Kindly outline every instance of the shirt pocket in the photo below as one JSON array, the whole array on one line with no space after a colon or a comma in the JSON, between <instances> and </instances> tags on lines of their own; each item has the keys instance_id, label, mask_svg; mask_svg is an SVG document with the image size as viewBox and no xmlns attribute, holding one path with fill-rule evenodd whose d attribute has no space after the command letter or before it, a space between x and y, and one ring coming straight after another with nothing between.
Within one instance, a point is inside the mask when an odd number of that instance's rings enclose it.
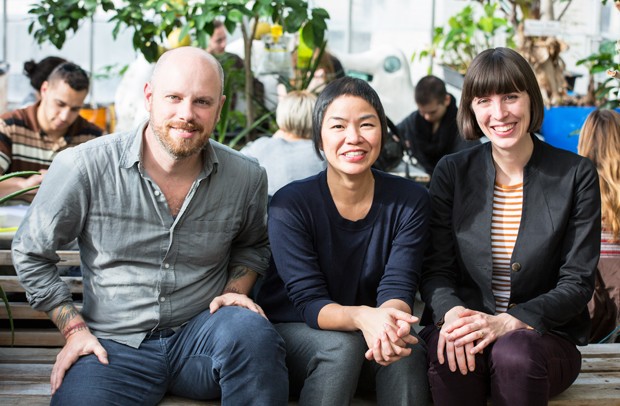
<instances>
[{"instance_id":1,"label":"shirt pocket","mask_svg":"<svg viewBox=\"0 0 620 406\"><path fill-rule=\"evenodd\" d=\"M201 221L199 220L190 222L181 234L180 239L181 246L180 251L187 263L202 266L208 265L210 267L223 261L228 262L230 254L233 237L233 230L234 220L211 220Z\"/></svg>"}]
</instances>

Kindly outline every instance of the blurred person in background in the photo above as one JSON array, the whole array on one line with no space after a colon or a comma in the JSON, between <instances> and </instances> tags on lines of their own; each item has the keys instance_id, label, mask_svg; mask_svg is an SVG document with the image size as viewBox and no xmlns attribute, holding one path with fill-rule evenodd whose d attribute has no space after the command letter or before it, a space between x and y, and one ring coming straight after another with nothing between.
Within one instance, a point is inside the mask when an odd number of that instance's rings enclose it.
<instances>
[{"instance_id":1,"label":"blurred person in background","mask_svg":"<svg viewBox=\"0 0 620 406\"><path fill-rule=\"evenodd\" d=\"M47 80L53 69L62 63L67 62L64 58L53 56L49 56L39 61L38 63L33 60L25 62L23 66L24 74L30 79L30 83L32 88L30 93L26 96L22 102L22 106L27 106L40 100L40 90L43 83Z\"/></svg>"},{"instance_id":2,"label":"blurred person in background","mask_svg":"<svg viewBox=\"0 0 620 406\"><path fill-rule=\"evenodd\" d=\"M317 97L309 91L292 91L281 100L276 109L276 119L279 129L270 137L261 137L242 148L241 152L258 160L260 165L266 169L268 180L268 193L271 197L283 186L295 180L306 178L321 171L326 167L325 163L315 152L312 140L312 113Z\"/></svg>"},{"instance_id":3,"label":"blurred person in background","mask_svg":"<svg viewBox=\"0 0 620 406\"><path fill-rule=\"evenodd\" d=\"M618 326L620 326L620 166L620 115L617 111L606 109L598 109L590 113L581 130L578 146L579 154L588 158L594 162L598 171L601 194L602 229L601 238L601 252L595 282L595 293L588 306L592 322L592 327L590 337L591 342L614 342L618 336Z\"/></svg>"},{"instance_id":4,"label":"blurred person in background","mask_svg":"<svg viewBox=\"0 0 620 406\"><path fill-rule=\"evenodd\" d=\"M89 76L80 66L70 62L64 62L56 67L40 87L40 101L24 108L4 113L0 118L0 174L21 171L39 171L42 175L34 175L26 178L18 177L9 179L0 183L0 195L4 196L10 193L40 184L44 174L54 158L60 151L93 139L102 135L103 130L80 116L79 114L89 90ZM19 197L21 199L31 200L37 189Z\"/></svg>"},{"instance_id":5,"label":"blurred person in background","mask_svg":"<svg viewBox=\"0 0 620 406\"><path fill-rule=\"evenodd\" d=\"M460 136L456 121L457 113L456 99L448 93L444 82L436 76L428 75L419 80L415 87L414 96L418 109L409 115L397 125L397 135L404 140L406 148L430 176L438 161L445 155L450 154L480 143L478 140L466 141Z\"/></svg>"}]
</instances>

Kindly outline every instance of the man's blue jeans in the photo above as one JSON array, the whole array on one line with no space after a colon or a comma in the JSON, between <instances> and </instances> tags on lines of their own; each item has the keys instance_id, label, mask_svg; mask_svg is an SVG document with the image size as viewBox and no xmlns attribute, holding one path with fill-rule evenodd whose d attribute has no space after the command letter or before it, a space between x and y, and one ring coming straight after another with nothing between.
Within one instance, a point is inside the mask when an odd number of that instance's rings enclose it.
<instances>
[{"instance_id":1,"label":"man's blue jeans","mask_svg":"<svg viewBox=\"0 0 620 406\"><path fill-rule=\"evenodd\" d=\"M101 343L108 352L109 365L102 365L93 354L81 358L68 371L61 386L52 399L51 405L156 405L166 393L196 399L212 399L221 397L223 405L286 405L288 401L288 378L285 363L285 350L283 341L268 320L244 308L232 306L221 308L211 316L208 309L190 321L184 328L173 334L172 330L155 334L146 340L136 349L111 340L101 339Z\"/></svg>"}]
</instances>

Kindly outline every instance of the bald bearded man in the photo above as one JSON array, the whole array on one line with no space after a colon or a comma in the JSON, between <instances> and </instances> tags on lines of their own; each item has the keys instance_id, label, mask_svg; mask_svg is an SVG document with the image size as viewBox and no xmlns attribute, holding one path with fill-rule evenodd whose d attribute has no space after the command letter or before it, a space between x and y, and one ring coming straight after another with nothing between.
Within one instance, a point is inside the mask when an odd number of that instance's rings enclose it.
<instances>
[{"instance_id":1,"label":"bald bearded man","mask_svg":"<svg viewBox=\"0 0 620 406\"><path fill-rule=\"evenodd\" d=\"M248 295L258 275L264 273L270 256L266 228L267 180L265 171L252 160L209 139L224 103L222 68L208 51L185 46L165 53L157 63L150 81L144 85L145 104L150 119L134 131L110 135L58 154L13 241L15 267L33 308L47 312L67 340L55 363L51 376L52 404L157 404L167 392L195 399L222 398L222 404L287 405L288 383L283 342L259 308ZM84 305L81 313L76 310L67 287L58 274L56 248L78 237L84 282Z\"/></svg>"}]
</instances>

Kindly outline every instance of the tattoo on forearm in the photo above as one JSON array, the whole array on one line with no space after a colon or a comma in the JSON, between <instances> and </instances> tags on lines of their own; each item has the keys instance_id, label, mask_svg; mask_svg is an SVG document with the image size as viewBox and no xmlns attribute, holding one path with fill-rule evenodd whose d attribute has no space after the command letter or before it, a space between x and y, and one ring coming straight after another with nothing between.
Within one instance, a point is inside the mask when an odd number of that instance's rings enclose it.
<instances>
[{"instance_id":1,"label":"tattoo on forearm","mask_svg":"<svg viewBox=\"0 0 620 406\"><path fill-rule=\"evenodd\" d=\"M236 281L246 276L250 271L247 267L241 266L235 266L229 270L229 276L228 281L226 285L223 290L223 293L241 293L241 291L234 285Z\"/></svg>"},{"instance_id":2,"label":"tattoo on forearm","mask_svg":"<svg viewBox=\"0 0 620 406\"><path fill-rule=\"evenodd\" d=\"M48 315L60 330L63 331L68 326L69 322L77 316L80 316L78 311L73 304L69 303L65 303L47 313Z\"/></svg>"},{"instance_id":3,"label":"tattoo on forearm","mask_svg":"<svg viewBox=\"0 0 620 406\"><path fill-rule=\"evenodd\" d=\"M241 292L236 288L232 286L226 286L223 290L222 292L223 294L228 293L234 293L241 294Z\"/></svg>"}]
</instances>

